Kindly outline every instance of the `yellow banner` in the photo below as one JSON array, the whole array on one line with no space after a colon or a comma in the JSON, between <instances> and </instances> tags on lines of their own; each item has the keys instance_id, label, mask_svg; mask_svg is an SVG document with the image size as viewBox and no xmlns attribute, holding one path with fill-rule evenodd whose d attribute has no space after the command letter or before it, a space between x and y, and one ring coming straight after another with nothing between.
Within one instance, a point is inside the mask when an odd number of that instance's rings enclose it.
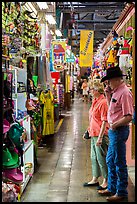
<instances>
[{"instance_id":1,"label":"yellow banner","mask_svg":"<svg viewBox=\"0 0 137 204\"><path fill-rule=\"evenodd\" d=\"M93 45L94 35L94 31L88 30L81 30L80 33L80 65L79 63L80 67L88 67L90 66L91 68L93 61Z\"/></svg>"}]
</instances>

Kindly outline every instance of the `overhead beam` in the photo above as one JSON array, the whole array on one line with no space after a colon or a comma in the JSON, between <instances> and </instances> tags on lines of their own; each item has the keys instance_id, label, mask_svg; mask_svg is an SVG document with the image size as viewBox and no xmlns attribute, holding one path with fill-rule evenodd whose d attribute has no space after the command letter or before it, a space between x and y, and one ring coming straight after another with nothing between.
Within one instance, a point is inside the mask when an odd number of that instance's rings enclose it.
<instances>
[{"instance_id":1,"label":"overhead beam","mask_svg":"<svg viewBox=\"0 0 137 204\"><path fill-rule=\"evenodd\" d=\"M85 12L90 13L94 13L96 10L98 12L99 11L107 13L111 11L112 10L114 10L114 8L109 7L111 6L107 6L102 8L98 7L94 8L96 7L88 7L78 8L74 8L74 13L80 13L84 12L85 14ZM65 8L67 9L64 8L62 12L65 13L70 13L71 11L71 9ZM116 7L115 9L118 11L122 11L123 9L123 7Z\"/></svg>"},{"instance_id":2,"label":"overhead beam","mask_svg":"<svg viewBox=\"0 0 137 204\"><path fill-rule=\"evenodd\" d=\"M109 31L113 29L111 28L102 28L104 29L100 28L102 29L98 28L96 29L94 30L95 29L90 29L92 30L95 32L105 31ZM84 28L77 28L79 29L75 29L79 32L81 30L88 30ZM86 26L86 28L87 28L87 27Z\"/></svg>"},{"instance_id":3,"label":"overhead beam","mask_svg":"<svg viewBox=\"0 0 137 204\"><path fill-rule=\"evenodd\" d=\"M75 20L75 22L80 23L116 23L116 20Z\"/></svg>"},{"instance_id":4,"label":"overhead beam","mask_svg":"<svg viewBox=\"0 0 137 204\"><path fill-rule=\"evenodd\" d=\"M84 3L80 4L76 3L71 4L74 6L72 7L77 6L78 7L85 6L98 7L96 8L103 7L107 7L105 6L115 8L119 6L120 8L120 6L123 7L125 6L124 3L120 3L118 2L117 4L115 3L109 5L107 1L107 3L95 3L89 2L91 3ZM61 3L58 4L58 7L70 7L70 4L65 4L61 2Z\"/></svg>"}]
</instances>

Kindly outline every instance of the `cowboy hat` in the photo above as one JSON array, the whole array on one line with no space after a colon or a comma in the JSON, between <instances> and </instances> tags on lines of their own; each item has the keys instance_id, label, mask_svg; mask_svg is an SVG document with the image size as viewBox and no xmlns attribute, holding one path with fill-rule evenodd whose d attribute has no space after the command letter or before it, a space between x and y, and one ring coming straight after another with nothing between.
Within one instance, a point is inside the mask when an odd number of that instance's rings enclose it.
<instances>
[{"instance_id":1,"label":"cowboy hat","mask_svg":"<svg viewBox=\"0 0 137 204\"><path fill-rule=\"evenodd\" d=\"M7 169L3 170L3 177L5 177L10 180L16 183L19 183L23 181L23 174L19 168L14 168L10 169L11 170Z\"/></svg>"},{"instance_id":2,"label":"cowboy hat","mask_svg":"<svg viewBox=\"0 0 137 204\"><path fill-rule=\"evenodd\" d=\"M103 82L110 79L124 76L127 76L123 74L121 69L117 66L116 67L112 67L107 69L106 72L106 76L104 76L101 80L101 82Z\"/></svg>"},{"instance_id":3,"label":"cowboy hat","mask_svg":"<svg viewBox=\"0 0 137 204\"><path fill-rule=\"evenodd\" d=\"M3 167L6 168L14 168L19 166L19 157L17 153L13 151L10 152L8 148L4 148L6 149L3 149Z\"/></svg>"}]
</instances>

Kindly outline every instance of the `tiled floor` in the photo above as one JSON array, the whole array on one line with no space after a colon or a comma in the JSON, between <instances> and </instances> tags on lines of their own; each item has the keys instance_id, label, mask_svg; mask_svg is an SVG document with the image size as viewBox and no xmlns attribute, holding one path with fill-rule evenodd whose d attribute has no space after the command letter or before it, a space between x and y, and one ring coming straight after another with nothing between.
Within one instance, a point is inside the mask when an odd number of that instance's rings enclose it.
<instances>
[{"instance_id":1,"label":"tiled floor","mask_svg":"<svg viewBox=\"0 0 137 204\"><path fill-rule=\"evenodd\" d=\"M46 147L38 149L38 164L35 172L32 178L28 184L21 198L21 202L107 202L105 197L99 196L96 190L96 187L91 187L83 188L83 182L91 180L91 174L90 151L90 141L85 141L81 138L88 124L88 111L90 105L85 103L81 100L75 99L70 111L65 111L65 114L62 113L64 120L58 132L53 136L48 136L47 138ZM135 202L135 187L132 181L129 177L128 194L129 192L128 202ZM132 170L129 167L130 174ZM132 173L133 177L136 176Z\"/></svg>"}]
</instances>

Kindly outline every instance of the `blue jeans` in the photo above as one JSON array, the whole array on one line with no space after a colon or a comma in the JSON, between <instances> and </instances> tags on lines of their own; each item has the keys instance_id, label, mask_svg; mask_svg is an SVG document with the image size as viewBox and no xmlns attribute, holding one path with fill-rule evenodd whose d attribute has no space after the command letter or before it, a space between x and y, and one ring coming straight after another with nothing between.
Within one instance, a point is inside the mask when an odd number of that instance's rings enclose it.
<instances>
[{"instance_id":1,"label":"blue jeans","mask_svg":"<svg viewBox=\"0 0 137 204\"><path fill-rule=\"evenodd\" d=\"M123 126L119 127L115 130L109 129L108 133L109 139L109 143L108 150L107 154L106 161L108 168L108 190L113 193L115 194L115 193L119 196L127 196L128 194L127 190L128 182L128 174L126 162L126 142L128 138L129 134L129 126Z\"/></svg>"}]
</instances>

